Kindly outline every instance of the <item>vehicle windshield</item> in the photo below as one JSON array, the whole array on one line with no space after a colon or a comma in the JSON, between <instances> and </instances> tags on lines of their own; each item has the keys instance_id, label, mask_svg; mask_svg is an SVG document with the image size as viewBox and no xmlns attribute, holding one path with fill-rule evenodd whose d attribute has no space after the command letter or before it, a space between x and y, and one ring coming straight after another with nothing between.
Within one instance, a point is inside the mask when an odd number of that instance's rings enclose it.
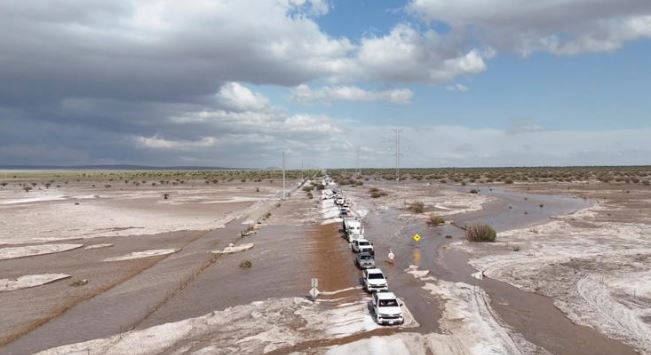
<instances>
[{"instance_id":1,"label":"vehicle windshield","mask_svg":"<svg viewBox=\"0 0 651 355\"><path fill-rule=\"evenodd\" d=\"M384 278L383 274L379 273L370 273L368 276L369 279L384 279Z\"/></svg>"},{"instance_id":2,"label":"vehicle windshield","mask_svg":"<svg viewBox=\"0 0 651 355\"><path fill-rule=\"evenodd\" d=\"M387 300L380 300L379 302L379 306L382 307L397 307L398 305L397 301L394 299L389 299Z\"/></svg>"},{"instance_id":3,"label":"vehicle windshield","mask_svg":"<svg viewBox=\"0 0 651 355\"><path fill-rule=\"evenodd\" d=\"M370 246L370 243L367 241L360 241L358 242L360 246Z\"/></svg>"},{"instance_id":4,"label":"vehicle windshield","mask_svg":"<svg viewBox=\"0 0 651 355\"><path fill-rule=\"evenodd\" d=\"M364 260L368 260L372 259L372 256L370 255L360 255L360 259Z\"/></svg>"}]
</instances>

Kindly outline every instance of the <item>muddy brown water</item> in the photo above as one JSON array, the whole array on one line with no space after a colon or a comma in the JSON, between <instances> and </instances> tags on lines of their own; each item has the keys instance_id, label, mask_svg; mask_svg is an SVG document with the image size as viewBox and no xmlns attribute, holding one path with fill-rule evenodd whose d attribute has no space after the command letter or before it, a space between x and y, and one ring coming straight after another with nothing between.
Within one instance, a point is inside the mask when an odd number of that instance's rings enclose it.
<instances>
[{"instance_id":1,"label":"muddy brown water","mask_svg":"<svg viewBox=\"0 0 651 355\"><path fill-rule=\"evenodd\" d=\"M323 291L331 291L355 286L357 281L355 268L349 256L348 248L337 235L336 226L304 225L273 225L262 228L256 235L246 238L241 242L253 242L255 247L245 252L223 256L198 276L195 280L138 326L141 328L203 315L212 311L274 297L307 297L312 277L319 278L319 289ZM248 269L238 267L243 260L252 261L252 267Z\"/></svg>"},{"instance_id":2,"label":"muddy brown water","mask_svg":"<svg viewBox=\"0 0 651 355\"><path fill-rule=\"evenodd\" d=\"M421 326L420 332L426 333L436 330L441 314L441 302L421 289L422 283L403 271L410 265L416 265L423 270L429 270L432 275L443 280L466 283L481 287L490 295L491 306L508 326L524 336L526 340L556 354L637 354L633 348L610 338L589 327L574 324L555 306L551 298L521 290L506 283L490 279L477 280L470 275L477 270L468 265L468 254L442 247L450 242L463 238L463 231L451 225L446 225L434 228L426 226L424 222L409 221L399 217L400 211L389 209L372 211L365 219L365 235L376 244L376 260L389 277L389 285L407 304ZM498 188L483 188L482 193L496 197L496 201L487 203L483 210L450 217L460 225L482 222L490 223L499 231L521 228L547 222L553 216L570 213L590 205L590 201L565 197L521 193ZM397 255L395 264L386 263L389 248ZM411 237L418 232L422 237L421 242L415 242Z\"/></svg>"}]
</instances>

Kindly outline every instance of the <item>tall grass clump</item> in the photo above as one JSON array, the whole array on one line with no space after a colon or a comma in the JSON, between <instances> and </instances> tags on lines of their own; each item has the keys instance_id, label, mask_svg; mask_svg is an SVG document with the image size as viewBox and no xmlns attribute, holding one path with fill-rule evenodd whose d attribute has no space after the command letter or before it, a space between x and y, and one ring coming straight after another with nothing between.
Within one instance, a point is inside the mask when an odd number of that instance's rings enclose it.
<instances>
[{"instance_id":1,"label":"tall grass clump","mask_svg":"<svg viewBox=\"0 0 651 355\"><path fill-rule=\"evenodd\" d=\"M466 227L465 235L467 240L471 242L494 242L496 239L496 232L493 228L486 224L475 224Z\"/></svg>"}]
</instances>

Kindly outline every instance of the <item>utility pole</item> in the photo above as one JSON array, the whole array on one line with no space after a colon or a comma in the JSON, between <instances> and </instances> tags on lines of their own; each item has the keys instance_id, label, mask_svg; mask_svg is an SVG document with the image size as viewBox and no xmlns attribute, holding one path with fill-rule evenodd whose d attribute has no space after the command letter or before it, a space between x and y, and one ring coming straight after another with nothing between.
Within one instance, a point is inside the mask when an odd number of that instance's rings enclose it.
<instances>
[{"instance_id":1,"label":"utility pole","mask_svg":"<svg viewBox=\"0 0 651 355\"><path fill-rule=\"evenodd\" d=\"M283 179L282 196L282 200L284 200L286 196L286 184L285 165L285 151L283 151L282 154L282 175Z\"/></svg>"},{"instance_id":2,"label":"utility pole","mask_svg":"<svg viewBox=\"0 0 651 355\"><path fill-rule=\"evenodd\" d=\"M304 169L303 160L301 160L301 179L303 182L304 178Z\"/></svg>"},{"instance_id":3,"label":"utility pole","mask_svg":"<svg viewBox=\"0 0 651 355\"><path fill-rule=\"evenodd\" d=\"M358 175L360 174L359 163L359 147L356 147L356 174Z\"/></svg>"},{"instance_id":4,"label":"utility pole","mask_svg":"<svg viewBox=\"0 0 651 355\"><path fill-rule=\"evenodd\" d=\"M399 182L400 178L399 171L400 167L399 163L400 149L400 129L395 128L397 129L394 129L395 133L395 160L396 178L396 182Z\"/></svg>"}]
</instances>

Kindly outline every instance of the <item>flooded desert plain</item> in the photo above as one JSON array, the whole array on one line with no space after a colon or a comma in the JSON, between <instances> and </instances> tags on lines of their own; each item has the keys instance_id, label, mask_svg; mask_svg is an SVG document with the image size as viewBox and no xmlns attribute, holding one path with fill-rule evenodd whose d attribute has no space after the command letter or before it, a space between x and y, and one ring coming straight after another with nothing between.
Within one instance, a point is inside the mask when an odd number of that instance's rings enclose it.
<instances>
[{"instance_id":1,"label":"flooded desert plain","mask_svg":"<svg viewBox=\"0 0 651 355\"><path fill-rule=\"evenodd\" d=\"M455 172L405 171L398 182L384 171L289 171L284 189L279 171L0 171L0 354L294 354L650 354L651 346L651 169L635 168L635 176L625 168L594 171L587 169L576 172L540 171ZM371 296L362 290L361 272L354 264L355 256L342 233L341 209L328 194L340 189L353 215L362 221L365 238L373 243L376 265L384 271L391 291L400 299L405 322L398 326L378 326L370 306ZM464 229L478 223L490 225L498 234L494 242L469 242ZM318 278L318 298L308 298L312 278Z\"/></svg>"}]
</instances>

